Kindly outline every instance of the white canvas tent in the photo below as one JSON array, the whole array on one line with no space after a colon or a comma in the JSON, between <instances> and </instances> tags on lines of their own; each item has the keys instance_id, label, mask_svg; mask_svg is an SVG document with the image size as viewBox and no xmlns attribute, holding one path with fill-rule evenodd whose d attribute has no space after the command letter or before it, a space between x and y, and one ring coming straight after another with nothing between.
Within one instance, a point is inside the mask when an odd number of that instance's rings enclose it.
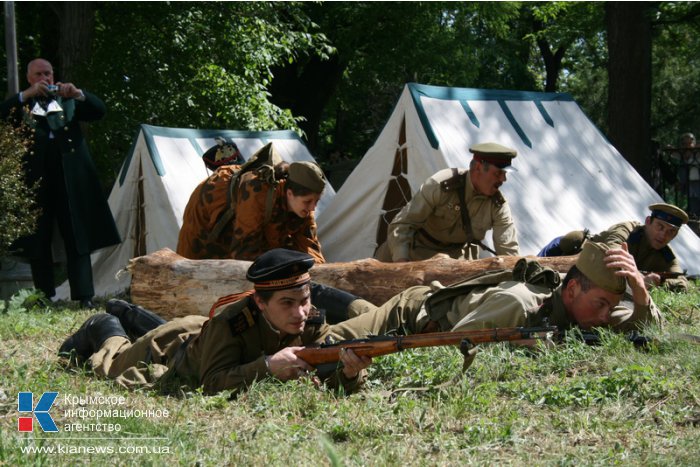
<instances>
[{"instance_id":1,"label":"white canvas tent","mask_svg":"<svg viewBox=\"0 0 700 467\"><path fill-rule=\"evenodd\" d=\"M124 290L130 284L130 275L124 271L115 277L128 263L131 258L151 253L166 247L175 250L185 207L194 188L210 174L201 159L204 152L215 144L216 137L235 142L246 159L265 144L272 142L285 161L315 160L296 133L289 131L248 132L244 131L170 128L142 125L111 192L108 201L122 239L122 244L96 251L92 256L94 285L97 297ZM334 189L328 183L316 211L316 215L321 214L335 195ZM67 282L58 288L56 298L67 299L71 295Z\"/></svg>"},{"instance_id":2,"label":"white canvas tent","mask_svg":"<svg viewBox=\"0 0 700 467\"><path fill-rule=\"evenodd\" d=\"M519 172L510 173L502 190L510 205L517 227L521 254L534 255L554 237L575 229L589 228L593 232L601 231L618 222L629 220L643 221L648 212L647 205L663 201L597 129L569 94L486 90L429 86L410 83L405 87L391 116L374 145L370 148L319 219L319 234L325 257L330 261L346 261L373 256L375 249L386 237L386 225L427 178L439 170L450 167L467 167L471 158L468 148L474 144L491 141L515 148L519 153L513 164ZM692 274L700 274L700 239L685 225L672 244L684 267Z\"/></svg>"}]
</instances>

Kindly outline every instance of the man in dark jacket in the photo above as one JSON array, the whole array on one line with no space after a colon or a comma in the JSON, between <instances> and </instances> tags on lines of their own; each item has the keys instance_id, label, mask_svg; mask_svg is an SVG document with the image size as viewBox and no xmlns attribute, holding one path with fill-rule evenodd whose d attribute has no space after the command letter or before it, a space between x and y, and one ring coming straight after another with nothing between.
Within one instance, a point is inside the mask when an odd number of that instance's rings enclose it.
<instances>
[{"instance_id":1,"label":"man in dark jacket","mask_svg":"<svg viewBox=\"0 0 700 467\"><path fill-rule=\"evenodd\" d=\"M38 183L36 197L40 212L35 231L32 235L19 239L15 245L21 254L30 260L34 285L48 297L55 295L51 242L54 220L63 238L66 252L68 278L71 290L71 299L80 301L82 307L94 308L92 301L94 293L90 253L100 248L120 243L120 237L100 185L95 167L92 161L80 127L80 121L94 121L102 118L106 110L103 102L95 96L78 88L72 83L54 83L52 63L38 57L28 64L27 73L28 88L4 101L0 106L0 117L8 118L17 126L23 126L30 131L32 145L23 159L27 183L31 186Z\"/></svg>"}]
</instances>

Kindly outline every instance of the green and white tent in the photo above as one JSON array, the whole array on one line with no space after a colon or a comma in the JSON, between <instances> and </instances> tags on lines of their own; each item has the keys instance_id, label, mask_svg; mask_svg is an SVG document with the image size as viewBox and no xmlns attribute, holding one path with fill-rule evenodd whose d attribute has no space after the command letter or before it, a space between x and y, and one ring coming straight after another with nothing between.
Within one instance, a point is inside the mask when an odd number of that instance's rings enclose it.
<instances>
[{"instance_id":1,"label":"green and white tent","mask_svg":"<svg viewBox=\"0 0 700 467\"><path fill-rule=\"evenodd\" d=\"M308 149L296 133L289 131L268 131L260 132L171 128L141 125L132 147L124 162L118 178L114 183L108 202L122 238L122 244L99 250L92 255L93 273L96 295L100 296L125 290L130 285L130 275L124 269L132 258L151 253L166 247L175 250L185 207L193 190L211 173L205 166L201 158L205 151L216 144L215 137L235 142L245 159L271 141L285 161L315 161ZM320 214L336 194L334 190L328 183L317 208L316 215ZM67 282L57 289L57 298L69 298L69 288Z\"/></svg>"},{"instance_id":2,"label":"green and white tent","mask_svg":"<svg viewBox=\"0 0 700 467\"><path fill-rule=\"evenodd\" d=\"M386 237L387 225L427 178L439 170L451 167L468 167L471 157L468 148L474 144L491 141L515 148L519 153L513 164L518 171L510 174L501 189L508 201L516 223L521 254L534 255L553 238L572 230L587 228L592 232L601 231L618 222L630 220L643 221L648 214L647 205L663 201L591 122L569 94L440 87L410 83L406 85L392 114L377 140L345 182L334 199L318 218L320 238L327 261L347 261L370 257ZM685 225L671 245L689 273L700 274L700 239Z\"/></svg>"}]
</instances>

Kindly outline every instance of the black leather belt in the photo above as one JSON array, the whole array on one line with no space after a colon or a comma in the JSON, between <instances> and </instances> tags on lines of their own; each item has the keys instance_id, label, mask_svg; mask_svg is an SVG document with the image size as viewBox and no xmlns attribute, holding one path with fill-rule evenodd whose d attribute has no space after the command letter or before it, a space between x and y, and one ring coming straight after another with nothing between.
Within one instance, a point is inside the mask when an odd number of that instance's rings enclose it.
<instances>
[{"instance_id":1,"label":"black leather belt","mask_svg":"<svg viewBox=\"0 0 700 467\"><path fill-rule=\"evenodd\" d=\"M426 230L422 228L417 231L422 235L422 236L435 245L447 249L462 248L466 245L476 245L489 252L497 256L496 252L481 241L477 241L461 243L448 243L437 240L425 231Z\"/></svg>"},{"instance_id":2,"label":"black leather belt","mask_svg":"<svg viewBox=\"0 0 700 467\"><path fill-rule=\"evenodd\" d=\"M421 228L418 231L422 236L435 245L444 248L452 249L455 248L460 248L464 247L465 243L447 243L436 239L429 234L425 229Z\"/></svg>"}]
</instances>

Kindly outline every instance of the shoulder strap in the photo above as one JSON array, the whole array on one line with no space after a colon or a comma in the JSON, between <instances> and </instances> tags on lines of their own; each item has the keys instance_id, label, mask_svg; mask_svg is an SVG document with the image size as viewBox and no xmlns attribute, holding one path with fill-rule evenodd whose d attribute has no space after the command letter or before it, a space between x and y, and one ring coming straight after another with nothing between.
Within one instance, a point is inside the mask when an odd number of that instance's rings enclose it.
<instances>
[{"instance_id":1,"label":"shoulder strap","mask_svg":"<svg viewBox=\"0 0 700 467\"><path fill-rule=\"evenodd\" d=\"M252 289L244 292L236 293L221 297L213 304L209 312L209 319L213 318L217 309L223 306L231 304L236 302L242 299L253 295L255 291Z\"/></svg>"},{"instance_id":2,"label":"shoulder strap","mask_svg":"<svg viewBox=\"0 0 700 467\"><path fill-rule=\"evenodd\" d=\"M233 316L228 320L229 328L234 336L239 335L248 329L254 326L257 320L258 312L256 309L251 309L246 306L238 313Z\"/></svg>"},{"instance_id":3,"label":"shoulder strap","mask_svg":"<svg viewBox=\"0 0 700 467\"><path fill-rule=\"evenodd\" d=\"M463 229L467 237L467 242L470 244L475 244L496 256L498 256L496 252L485 244L480 240L475 240L472 229L470 217L466 203L465 191L467 172L463 174L459 175L457 169L453 168L453 178L458 177L462 179L461 187L457 190L460 206L460 214L461 216Z\"/></svg>"}]
</instances>

